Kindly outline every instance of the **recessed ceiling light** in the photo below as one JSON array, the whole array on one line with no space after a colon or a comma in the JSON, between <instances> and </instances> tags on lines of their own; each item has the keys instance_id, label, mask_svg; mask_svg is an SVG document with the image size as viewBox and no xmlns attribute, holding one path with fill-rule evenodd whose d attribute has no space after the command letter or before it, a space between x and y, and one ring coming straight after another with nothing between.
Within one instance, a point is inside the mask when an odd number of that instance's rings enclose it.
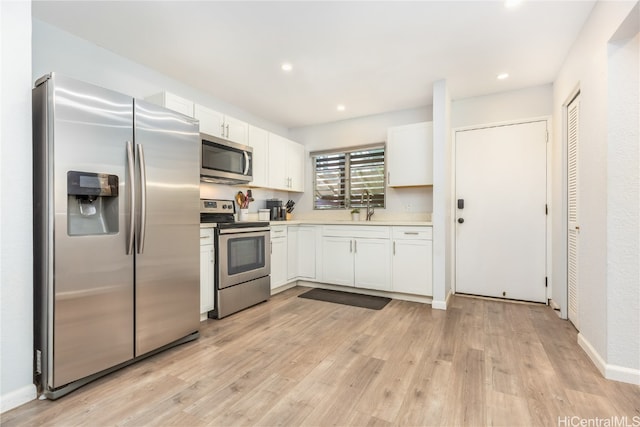
<instances>
[{"instance_id":1,"label":"recessed ceiling light","mask_svg":"<svg viewBox=\"0 0 640 427\"><path fill-rule=\"evenodd\" d=\"M286 72L288 72L292 71L292 67L293 68L291 63L286 62L281 65L281 69Z\"/></svg>"},{"instance_id":2,"label":"recessed ceiling light","mask_svg":"<svg viewBox=\"0 0 640 427\"><path fill-rule=\"evenodd\" d=\"M502 73L497 76L497 79L502 80L506 79L510 76L509 75L508 73Z\"/></svg>"},{"instance_id":3,"label":"recessed ceiling light","mask_svg":"<svg viewBox=\"0 0 640 427\"><path fill-rule=\"evenodd\" d=\"M340 104L336 106L338 112L339 111L345 111L346 107L344 105Z\"/></svg>"},{"instance_id":4,"label":"recessed ceiling light","mask_svg":"<svg viewBox=\"0 0 640 427\"><path fill-rule=\"evenodd\" d=\"M522 0L505 0L505 2L504 4L506 8L514 8L521 4L522 2Z\"/></svg>"}]
</instances>

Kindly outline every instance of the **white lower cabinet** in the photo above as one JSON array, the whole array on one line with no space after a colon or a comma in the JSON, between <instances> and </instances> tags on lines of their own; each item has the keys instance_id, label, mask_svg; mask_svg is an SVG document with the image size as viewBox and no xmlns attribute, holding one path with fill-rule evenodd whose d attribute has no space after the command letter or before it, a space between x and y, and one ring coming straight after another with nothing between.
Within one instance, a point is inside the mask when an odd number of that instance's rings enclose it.
<instances>
[{"instance_id":1,"label":"white lower cabinet","mask_svg":"<svg viewBox=\"0 0 640 427\"><path fill-rule=\"evenodd\" d=\"M296 280L316 281L329 284L421 296L432 296L432 227L428 226L338 225L271 225L271 279L272 289L276 288Z\"/></svg>"},{"instance_id":2,"label":"white lower cabinet","mask_svg":"<svg viewBox=\"0 0 640 427\"><path fill-rule=\"evenodd\" d=\"M314 226L306 226L302 225L298 227L297 246L296 250L297 256L297 277L302 279L309 280L316 279L316 264L317 260L316 253L316 231L318 228Z\"/></svg>"},{"instance_id":3,"label":"white lower cabinet","mask_svg":"<svg viewBox=\"0 0 640 427\"><path fill-rule=\"evenodd\" d=\"M299 242L298 238L299 232L299 226L287 226L287 280L291 280L295 279L298 275L299 259L299 252L298 248Z\"/></svg>"},{"instance_id":4,"label":"white lower cabinet","mask_svg":"<svg viewBox=\"0 0 640 427\"><path fill-rule=\"evenodd\" d=\"M287 282L287 230L287 226L283 225L271 226L271 281L271 290L283 285Z\"/></svg>"},{"instance_id":5,"label":"white lower cabinet","mask_svg":"<svg viewBox=\"0 0 640 427\"><path fill-rule=\"evenodd\" d=\"M427 296L432 296L432 227L393 227L392 234L393 238L392 291L397 292Z\"/></svg>"},{"instance_id":6,"label":"white lower cabinet","mask_svg":"<svg viewBox=\"0 0 640 427\"><path fill-rule=\"evenodd\" d=\"M342 226L332 226L324 228L322 240L322 281L328 283L370 289L391 290L391 269L389 227L367 226L348 227Z\"/></svg>"},{"instance_id":7,"label":"white lower cabinet","mask_svg":"<svg viewBox=\"0 0 640 427\"><path fill-rule=\"evenodd\" d=\"M323 282L340 285L353 286L354 282L353 238L342 237L322 236L322 254L323 258L322 269L322 278Z\"/></svg>"},{"instance_id":8,"label":"white lower cabinet","mask_svg":"<svg viewBox=\"0 0 640 427\"><path fill-rule=\"evenodd\" d=\"M215 274L214 255L213 228L200 229L200 313L206 313L214 308L214 286Z\"/></svg>"},{"instance_id":9,"label":"white lower cabinet","mask_svg":"<svg viewBox=\"0 0 640 427\"><path fill-rule=\"evenodd\" d=\"M391 242L387 239L354 239L354 283L355 287L362 288L384 290L391 290L391 271L390 252Z\"/></svg>"}]
</instances>

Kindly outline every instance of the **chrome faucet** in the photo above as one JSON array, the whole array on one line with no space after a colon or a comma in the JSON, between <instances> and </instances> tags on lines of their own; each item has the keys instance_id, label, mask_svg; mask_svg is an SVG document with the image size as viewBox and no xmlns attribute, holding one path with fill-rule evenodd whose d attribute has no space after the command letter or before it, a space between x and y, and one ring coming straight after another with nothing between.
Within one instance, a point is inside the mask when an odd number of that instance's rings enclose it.
<instances>
[{"instance_id":1,"label":"chrome faucet","mask_svg":"<svg viewBox=\"0 0 640 427\"><path fill-rule=\"evenodd\" d=\"M366 189L362 192L361 197L360 205L361 203L361 206L364 202L364 198L365 194L367 195L366 212L366 221L370 221L374 213L374 207L371 206L371 195L370 190Z\"/></svg>"}]
</instances>

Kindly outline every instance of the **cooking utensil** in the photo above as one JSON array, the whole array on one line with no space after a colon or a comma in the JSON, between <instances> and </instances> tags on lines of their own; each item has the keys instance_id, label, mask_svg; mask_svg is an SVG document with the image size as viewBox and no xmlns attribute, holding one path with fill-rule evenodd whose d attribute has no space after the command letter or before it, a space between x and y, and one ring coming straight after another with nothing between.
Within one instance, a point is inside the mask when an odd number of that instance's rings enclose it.
<instances>
[{"instance_id":1,"label":"cooking utensil","mask_svg":"<svg viewBox=\"0 0 640 427\"><path fill-rule=\"evenodd\" d=\"M235 199L238 205L239 210L240 209L244 209L245 197L245 195L241 192L243 191L239 191L236 195Z\"/></svg>"}]
</instances>

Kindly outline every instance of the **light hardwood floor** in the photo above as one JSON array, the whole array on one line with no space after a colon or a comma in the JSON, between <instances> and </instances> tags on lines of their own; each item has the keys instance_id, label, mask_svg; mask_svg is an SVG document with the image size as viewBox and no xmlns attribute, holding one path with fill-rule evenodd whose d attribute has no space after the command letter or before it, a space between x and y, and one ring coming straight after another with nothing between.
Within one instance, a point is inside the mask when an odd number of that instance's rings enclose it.
<instances>
[{"instance_id":1,"label":"light hardwood floor","mask_svg":"<svg viewBox=\"0 0 640 427\"><path fill-rule=\"evenodd\" d=\"M296 287L275 296L268 302L221 320L209 320L201 324L201 339L161 353L94 382L57 401L34 401L1 415L2 426L48 425L57 426L265 425L309 426L348 425L454 426L517 425L571 426L577 420L627 418L627 423L640 422L640 387L603 379L576 342L576 330L546 306L518 304L456 296L447 311L432 310L429 305L394 300L381 311L377 311L298 298L307 288Z\"/></svg>"}]
</instances>

